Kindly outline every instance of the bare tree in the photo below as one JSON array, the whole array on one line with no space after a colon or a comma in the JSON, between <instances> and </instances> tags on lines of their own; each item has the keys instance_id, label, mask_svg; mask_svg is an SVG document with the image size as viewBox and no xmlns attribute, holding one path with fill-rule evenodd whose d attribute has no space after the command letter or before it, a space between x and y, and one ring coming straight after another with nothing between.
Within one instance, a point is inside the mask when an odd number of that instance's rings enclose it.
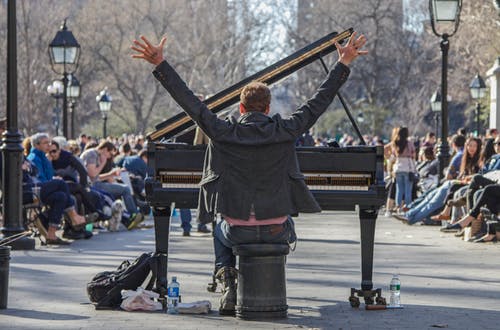
<instances>
[{"instance_id":1,"label":"bare tree","mask_svg":"<svg viewBox=\"0 0 500 330\"><path fill-rule=\"evenodd\" d=\"M111 132L146 132L159 122L180 110L151 76L146 65L129 57L131 41L142 33L156 42L165 34L169 39L166 52L168 59L196 92L206 95L215 93L328 33L352 27L368 36L370 55L359 60L353 68L351 76L343 91L352 104L354 114L364 113L364 130L380 134L389 133L390 127L404 123L421 132L429 130L430 96L440 83L440 62L439 39L429 31L427 1L405 3L416 7L406 16L401 0L372 0L358 1L300 0L296 3L280 0L270 4L240 0L145 0L140 2L131 0L81 0L77 1L40 0L18 2L19 119L25 133L30 134L37 130L51 130L53 101L46 92L46 86L59 77L51 71L46 48L54 36L62 19L69 17L68 25L81 45L80 65L76 74L82 85L82 96L77 105L77 134L81 129L98 135L100 116L94 97L107 85L114 99L112 112L108 122ZM462 113L466 108L465 119L472 108L467 86L476 72L483 73L491 66L500 50L500 30L496 24L497 17L492 2L464 2L459 31L450 41L449 93L452 97L451 112L463 122ZM325 75L321 65L314 63L289 79L273 92L286 110L310 95ZM332 112L332 118L323 117L323 131L334 131L345 117L341 112ZM0 40L6 41L6 2L0 2ZM5 99L5 80L0 80L0 105ZM336 59L334 55L324 59L330 66ZM0 46L0 57L5 58L6 48ZM406 23L404 17L414 18L412 24ZM419 17L426 21L419 30ZM341 105L334 103L333 108L338 109ZM283 26L287 34L283 40ZM6 68L3 61L0 68Z\"/></svg>"}]
</instances>

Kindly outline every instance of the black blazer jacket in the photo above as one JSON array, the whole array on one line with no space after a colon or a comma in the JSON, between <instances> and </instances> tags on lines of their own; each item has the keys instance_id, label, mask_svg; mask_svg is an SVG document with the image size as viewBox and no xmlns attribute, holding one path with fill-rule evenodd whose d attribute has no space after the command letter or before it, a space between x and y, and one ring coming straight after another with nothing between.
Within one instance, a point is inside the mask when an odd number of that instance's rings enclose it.
<instances>
[{"instance_id":1,"label":"black blazer jacket","mask_svg":"<svg viewBox=\"0 0 500 330\"><path fill-rule=\"evenodd\" d=\"M279 114L271 116L256 112L249 112L237 118L220 119L207 108L193 93L170 65L165 60L152 71L154 75L182 108L211 139L206 151L198 205L198 220L203 223L211 222L218 213L239 219L248 219L253 205L257 221L302 212L320 212L321 210L305 183L299 168L295 148L295 140L311 127L332 102L338 90L347 79L350 72L349 68L340 62L336 63L313 97L300 106L289 118L282 118Z\"/></svg>"}]
</instances>

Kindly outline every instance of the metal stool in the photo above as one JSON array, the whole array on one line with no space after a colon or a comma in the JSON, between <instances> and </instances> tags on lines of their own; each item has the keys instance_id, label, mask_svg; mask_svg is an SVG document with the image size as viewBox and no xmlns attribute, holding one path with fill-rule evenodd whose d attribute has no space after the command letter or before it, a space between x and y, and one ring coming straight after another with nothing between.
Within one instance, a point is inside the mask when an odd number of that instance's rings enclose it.
<instances>
[{"instance_id":1,"label":"metal stool","mask_svg":"<svg viewBox=\"0 0 500 330\"><path fill-rule=\"evenodd\" d=\"M237 294L236 317L240 319L286 318L288 306L286 302L286 288L285 265L286 256L289 252L289 248L288 244L241 244L233 247L233 254L239 256L239 264L237 288Z\"/></svg>"}]
</instances>

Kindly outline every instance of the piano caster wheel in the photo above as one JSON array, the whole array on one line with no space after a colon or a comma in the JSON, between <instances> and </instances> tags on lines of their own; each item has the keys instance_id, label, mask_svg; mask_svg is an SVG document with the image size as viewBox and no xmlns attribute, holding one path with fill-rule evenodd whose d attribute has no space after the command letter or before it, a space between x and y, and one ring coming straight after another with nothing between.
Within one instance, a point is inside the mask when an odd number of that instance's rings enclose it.
<instances>
[{"instance_id":1,"label":"piano caster wheel","mask_svg":"<svg viewBox=\"0 0 500 330\"><path fill-rule=\"evenodd\" d=\"M359 298L354 296L350 296L349 299L349 300L351 307L356 308L358 308L360 305L360 300Z\"/></svg>"},{"instance_id":2,"label":"piano caster wheel","mask_svg":"<svg viewBox=\"0 0 500 330\"><path fill-rule=\"evenodd\" d=\"M377 297L376 298L376 304L379 305L387 305L386 300L384 297L379 296Z\"/></svg>"},{"instance_id":3,"label":"piano caster wheel","mask_svg":"<svg viewBox=\"0 0 500 330\"><path fill-rule=\"evenodd\" d=\"M364 297L365 305L372 305L374 304L374 300L373 297Z\"/></svg>"}]
</instances>

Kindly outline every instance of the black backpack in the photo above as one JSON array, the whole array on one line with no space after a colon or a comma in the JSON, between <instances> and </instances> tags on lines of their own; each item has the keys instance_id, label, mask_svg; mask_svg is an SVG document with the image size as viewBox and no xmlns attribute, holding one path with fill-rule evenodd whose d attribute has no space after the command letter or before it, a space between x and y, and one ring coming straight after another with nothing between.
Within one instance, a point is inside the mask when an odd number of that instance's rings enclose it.
<instances>
[{"instance_id":1,"label":"black backpack","mask_svg":"<svg viewBox=\"0 0 500 330\"><path fill-rule=\"evenodd\" d=\"M107 271L96 274L87 285L87 291L90 301L95 304L95 309L110 309L118 307L122 303L121 290L135 290L144 283L150 273L153 273L145 289L150 290L156 278L156 267L155 263L156 259L152 253L144 253L131 263L127 260L121 263L119 267L114 271Z\"/></svg>"}]
</instances>

